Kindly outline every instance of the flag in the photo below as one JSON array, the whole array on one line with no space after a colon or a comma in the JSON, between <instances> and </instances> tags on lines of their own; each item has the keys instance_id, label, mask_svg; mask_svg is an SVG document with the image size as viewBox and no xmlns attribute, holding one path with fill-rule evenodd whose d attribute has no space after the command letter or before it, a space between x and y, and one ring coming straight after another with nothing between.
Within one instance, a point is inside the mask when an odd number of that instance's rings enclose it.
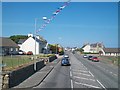
<instances>
[{"instance_id":1,"label":"flag","mask_svg":"<svg viewBox=\"0 0 120 90\"><path fill-rule=\"evenodd\" d=\"M60 10L56 10L56 14L58 12L60 12Z\"/></svg>"},{"instance_id":2,"label":"flag","mask_svg":"<svg viewBox=\"0 0 120 90\"><path fill-rule=\"evenodd\" d=\"M56 15L60 12L54 12L53 15Z\"/></svg>"},{"instance_id":3,"label":"flag","mask_svg":"<svg viewBox=\"0 0 120 90\"><path fill-rule=\"evenodd\" d=\"M43 17L43 20L47 20L47 17Z\"/></svg>"},{"instance_id":4,"label":"flag","mask_svg":"<svg viewBox=\"0 0 120 90\"><path fill-rule=\"evenodd\" d=\"M64 5L60 7L60 10L64 9L66 6Z\"/></svg>"}]
</instances>

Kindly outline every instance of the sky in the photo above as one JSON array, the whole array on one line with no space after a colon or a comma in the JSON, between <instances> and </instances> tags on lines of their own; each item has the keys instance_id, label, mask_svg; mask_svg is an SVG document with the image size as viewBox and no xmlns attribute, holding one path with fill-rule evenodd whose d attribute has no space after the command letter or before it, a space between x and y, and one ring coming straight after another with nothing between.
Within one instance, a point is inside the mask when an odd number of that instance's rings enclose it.
<instances>
[{"instance_id":1,"label":"sky","mask_svg":"<svg viewBox=\"0 0 120 90\"><path fill-rule=\"evenodd\" d=\"M106 47L118 47L118 3L116 2L70 2L68 6L63 9L44 29L37 33L38 34L47 40L49 44L54 44L58 43L65 47L69 46L72 47L76 46L81 48L84 43L91 43L102 42L105 46ZM64 2L3 2L2 5L2 36L4 37L8 37L14 35L26 35L29 33L34 33L35 31L35 18L39 18L37 20L37 30L44 22L45 21L41 18L45 16L45 17L49 18L51 17L53 12L55 12L58 8L64 4Z\"/></svg>"}]
</instances>

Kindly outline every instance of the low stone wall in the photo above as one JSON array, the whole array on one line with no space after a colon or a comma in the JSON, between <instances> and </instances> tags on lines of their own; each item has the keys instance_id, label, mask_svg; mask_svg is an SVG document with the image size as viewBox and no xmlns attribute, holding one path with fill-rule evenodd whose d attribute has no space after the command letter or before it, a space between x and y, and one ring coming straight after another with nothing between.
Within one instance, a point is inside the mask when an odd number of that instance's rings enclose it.
<instances>
[{"instance_id":1,"label":"low stone wall","mask_svg":"<svg viewBox=\"0 0 120 90\"><path fill-rule=\"evenodd\" d=\"M29 77L33 74L35 73L34 68L34 64L31 64L31 65L24 67L18 70L13 71L3 76L4 77L3 80L3 88L10 88L15 86L19 84ZM37 66L36 71L37 71L44 67L45 65L44 66L44 61L40 61L36 63L36 68Z\"/></svg>"},{"instance_id":2,"label":"low stone wall","mask_svg":"<svg viewBox=\"0 0 120 90\"><path fill-rule=\"evenodd\" d=\"M49 62L51 62L55 60L56 58L57 60L57 56L51 56L53 57L49 57Z\"/></svg>"},{"instance_id":3,"label":"low stone wall","mask_svg":"<svg viewBox=\"0 0 120 90\"><path fill-rule=\"evenodd\" d=\"M3 76L2 80L3 78L2 87L3 88L10 88L16 86L21 83L26 79L35 73L34 68L34 64L32 64L30 65L17 70L13 71L9 73L4 74L1 76ZM46 64L55 60L56 59L58 58L55 56L50 56L52 57L42 58L40 59L43 60L36 63L36 70L37 68L36 72L37 71L44 67L45 65ZM47 63L44 62L48 61L47 62Z\"/></svg>"}]
</instances>

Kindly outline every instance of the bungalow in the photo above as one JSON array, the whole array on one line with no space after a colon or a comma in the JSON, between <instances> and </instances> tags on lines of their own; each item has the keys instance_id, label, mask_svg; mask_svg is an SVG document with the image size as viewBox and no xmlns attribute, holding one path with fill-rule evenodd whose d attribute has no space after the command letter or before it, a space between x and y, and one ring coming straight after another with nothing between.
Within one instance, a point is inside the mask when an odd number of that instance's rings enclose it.
<instances>
[{"instance_id":1,"label":"bungalow","mask_svg":"<svg viewBox=\"0 0 120 90\"><path fill-rule=\"evenodd\" d=\"M120 56L120 48L104 48L100 51L100 55L109 56Z\"/></svg>"},{"instance_id":2,"label":"bungalow","mask_svg":"<svg viewBox=\"0 0 120 90\"><path fill-rule=\"evenodd\" d=\"M9 38L5 37L0 37L0 43L1 41L0 46L0 55L6 55L13 54L17 54L19 49L19 46L13 41Z\"/></svg>"},{"instance_id":3,"label":"bungalow","mask_svg":"<svg viewBox=\"0 0 120 90\"><path fill-rule=\"evenodd\" d=\"M99 51L105 46L101 43L96 43L92 44L86 43L88 44L83 45L82 50L83 48L84 52L89 53L99 53Z\"/></svg>"},{"instance_id":4,"label":"bungalow","mask_svg":"<svg viewBox=\"0 0 120 90\"><path fill-rule=\"evenodd\" d=\"M34 54L35 54L35 50L37 55L38 54L45 52L45 51L47 47L46 44L47 46L47 41L45 40L41 37L37 35L36 39L35 41L35 36L32 35L34 34L28 34L28 39L24 40L26 39L21 39L19 40L18 45L20 46L20 50L21 50L27 53L27 52L32 51L33 53ZM36 51L35 49L35 42L36 43Z\"/></svg>"}]
</instances>

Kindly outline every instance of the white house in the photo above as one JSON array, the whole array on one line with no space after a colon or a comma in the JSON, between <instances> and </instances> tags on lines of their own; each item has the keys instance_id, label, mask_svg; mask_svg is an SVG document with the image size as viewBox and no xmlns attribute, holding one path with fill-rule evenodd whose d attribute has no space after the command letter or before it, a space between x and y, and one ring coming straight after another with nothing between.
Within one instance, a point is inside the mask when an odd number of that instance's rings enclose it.
<instances>
[{"instance_id":1,"label":"white house","mask_svg":"<svg viewBox=\"0 0 120 90\"><path fill-rule=\"evenodd\" d=\"M92 44L86 43L88 44L83 45L82 50L83 48L84 52L89 53L99 53L99 52L103 47L104 49L104 45L102 43L98 43Z\"/></svg>"},{"instance_id":2,"label":"white house","mask_svg":"<svg viewBox=\"0 0 120 90\"><path fill-rule=\"evenodd\" d=\"M89 54L90 50L90 45L88 44L84 46L83 47L84 52L88 52Z\"/></svg>"},{"instance_id":3,"label":"white house","mask_svg":"<svg viewBox=\"0 0 120 90\"><path fill-rule=\"evenodd\" d=\"M107 56L120 56L120 48L105 48L101 49L100 55Z\"/></svg>"},{"instance_id":4,"label":"white house","mask_svg":"<svg viewBox=\"0 0 120 90\"><path fill-rule=\"evenodd\" d=\"M32 51L33 53L34 54L35 54L35 50L36 52L36 54L44 53L43 52L47 44L47 41L42 38L43 37L37 36L35 41L35 36L32 35L34 34L28 34L28 39L26 40L20 40L18 43L19 47L20 45L20 50L25 51L27 54L28 51ZM36 44L36 50L35 49L35 42ZM21 42L20 43L20 41L21 41Z\"/></svg>"}]
</instances>

